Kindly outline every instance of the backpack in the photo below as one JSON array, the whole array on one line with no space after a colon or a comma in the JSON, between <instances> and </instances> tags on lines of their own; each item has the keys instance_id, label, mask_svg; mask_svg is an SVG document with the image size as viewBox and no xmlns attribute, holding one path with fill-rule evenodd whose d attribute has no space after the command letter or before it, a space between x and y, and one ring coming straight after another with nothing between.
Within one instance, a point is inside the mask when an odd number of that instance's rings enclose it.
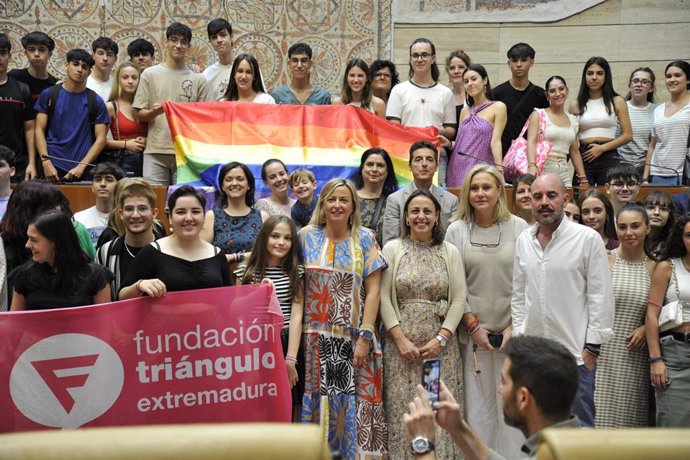
<instances>
[{"instance_id":1,"label":"backpack","mask_svg":"<svg viewBox=\"0 0 690 460\"><path fill-rule=\"evenodd\" d=\"M96 97L100 97L94 91L88 88L85 88L87 95L89 119L91 126L95 125L99 110L99 109ZM47 129L53 116L57 102L58 97L62 84L52 86L49 91L49 95L47 111L48 122L46 128Z\"/></svg>"}]
</instances>

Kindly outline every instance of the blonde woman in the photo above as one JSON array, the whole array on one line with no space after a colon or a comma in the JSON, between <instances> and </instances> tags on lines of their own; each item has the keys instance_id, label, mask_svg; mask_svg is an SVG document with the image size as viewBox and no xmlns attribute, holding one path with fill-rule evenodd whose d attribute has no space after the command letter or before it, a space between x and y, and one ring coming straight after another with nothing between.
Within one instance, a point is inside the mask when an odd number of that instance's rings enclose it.
<instances>
[{"instance_id":1,"label":"blonde woman","mask_svg":"<svg viewBox=\"0 0 690 460\"><path fill-rule=\"evenodd\" d=\"M504 349L512 334L511 317L511 302L513 278L513 264L516 237L528 226L525 221L509 212L503 177L492 165L477 165L468 172L461 196L458 211L444 238L458 248L464 265L467 290L467 303L461 326L458 331L464 370L465 409L468 422L482 439L488 440L490 447L507 459L518 456L524 438L518 430L507 425L503 422L502 404L498 397L498 390L501 380L501 372L505 358Z\"/></svg>"},{"instance_id":2,"label":"blonde woman","mask_svg":"<svg viewBox=\"0 0 690 460\"><path fill-rule=\"evenodd\" d=\"M326 419L329 425L328 440L332 452L338 452L343 459L386 458L386 420L382 397L382 354L375 326L379 305L381 272L386 263L371 231L361 227L359 207L355 186L348 180L334 179L324 185L310 223L298 233L305 266L304 325L303 330L305 357L305 385L301 421L318 423ZM328 406L322 405L327 394Z\"/></svg>"},{"instance_id":3,"label":"blonde woman","mask_svg":"<svg viewBox=\"0 0 690 460\"><path fill-rule=\"evenodd\" d=\"M105 150L124 150L125 154L118 163L125 173L125 177L141 177L143 173L143 152L146 145L147 129L147 124L138 122L135 118L132 103L138 87L140 74L132 62L127 61L118 66L111 91L110 98L106 105L111 121L110 128L113 139L106 140Z\"/></svg>"}]
</instances>

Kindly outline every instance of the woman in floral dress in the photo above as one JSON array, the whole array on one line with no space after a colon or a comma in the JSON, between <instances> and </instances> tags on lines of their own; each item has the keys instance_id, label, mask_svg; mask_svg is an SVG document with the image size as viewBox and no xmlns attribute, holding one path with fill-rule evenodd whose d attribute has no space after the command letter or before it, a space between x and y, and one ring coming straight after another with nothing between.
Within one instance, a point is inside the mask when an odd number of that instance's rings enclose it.
<instances>
[{"instance_id":1,"label":"woman in floral dress","mask_svg":"<svg viewBox=\"0 0 690 460\"><path fill-rule=\"evenodd\" d=\"M420 382L423 360L437 358L441 359L441 377L456 399L462 404L462 363L458 342L454 335L464 313L466 293L463 263L457 247L443 241L444 230L440 221L440 204L429 191L418 189L411 194L404 207L405 228L403 237L390 241L385 245L384 254L391 267L382 275L381 292L381 316L390 339L386 343L384 361L385 376L384 397L386 412L388 416L389 454L391 459L414 459L405 435L403 415L408 407L403 403L414 398L416 385ZM435 435L436 458L447 460L461 457L447 433L439 429Z\"/></svg>"},{"instance_id":2,"label":"woman in floral dress","mask_svg":"<svg viewBox=\"0 0 690 460\"><path fill-rule=\"evenodd\" d=\"M304 347L305 351L305 390L303 400L302 421L326 424L331 451L347 460L385 458L387 449L386 419L382 398L382 354L374 323L378 313L381 271L386 265L372 231L361 227L357 195L354 185L347 180L335 179L328 182L323 188L310 225L298 232L305 263Z\"/></svg>"}]
</instances>

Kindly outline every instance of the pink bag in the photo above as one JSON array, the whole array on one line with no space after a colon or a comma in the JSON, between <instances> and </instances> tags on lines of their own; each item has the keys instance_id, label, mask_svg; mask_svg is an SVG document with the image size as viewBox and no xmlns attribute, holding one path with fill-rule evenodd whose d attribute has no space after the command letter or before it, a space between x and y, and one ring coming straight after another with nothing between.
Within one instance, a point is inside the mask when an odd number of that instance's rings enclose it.
<instances>
[{"instance_id":1,"label":"pink bag","mask_svg":"<svg viewBox=\"0 0 690 460\"><path fill-rule=\"evenodd\" d=\"M504 175L507 181L512 181L515 177L528 172L528 164L527 151L528 141L524 136L529 124L529 117L519 135L512 143L506 154L503 161ZM539 173L543 171L545 162L552 148L552 144L544 139L544 135L546 124L546 115L544 109L538 109L539 117L539 129L536 148L536 162Z\"/></svg>"}]
</instances>

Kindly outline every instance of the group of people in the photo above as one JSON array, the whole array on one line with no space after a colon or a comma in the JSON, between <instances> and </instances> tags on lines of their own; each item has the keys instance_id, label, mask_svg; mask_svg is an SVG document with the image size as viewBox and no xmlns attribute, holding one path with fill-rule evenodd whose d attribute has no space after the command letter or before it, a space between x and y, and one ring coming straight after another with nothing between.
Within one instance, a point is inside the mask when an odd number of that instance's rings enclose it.
<instances>
[{"instance_id":1,"label":"group of people","mask_svg":"<svg viewBox=\"0 0 690 460\"><path fill-rule=\"evenodd\" d=\"M289 83L266 91L257 60L248 54L233 55L231 24L217 18L206 29L219 61L200 74L187 64L190 28L174 22L166 31L164 63L153 65L153 46L140 38L127 47L131 58L110 75L119 49L111 39L97 38L92 51L70 50L61 87L45 70L55 43L45 33L31 32L22 40L30 67L6 72L12 45L0 33L0 145L0 194L9 190L10 176L67 180L83 178L89 164L101 159L91 173L96 206L73 216L67 200L54 184L24 180L9 196L0 227L8 304L11 310L61 308L143 296L162 297L168 292L271 281L286 319L281 336L297 422L327 422L329 445L344 458L412 458L409 438L416 411L403 405L416 395L423 359L441 359L442 394L437 421L445 408L462 414L459 431L469 428L498 456L517 457L525 436L535 435L505 402L506 382L521 382L532 393L540 392L513 369L523 361L520 355L507 355L513 336L541 336L561 342L550 354L571 357L570 385L558 410L559 421L593 427L647 426L649 383L655 387L657 426L690 426L690 302L690 217L687 197L672 198L661 192L649 194L641 205L634 203L641 183L679 184L690 128L690 63L673 61L664 70L671 101L653 106L654 73L646 67L631 72L628 101L614 92L608 61L594 56L584 66L578 99L567 106L568 86L561 76L552 76L541 89L528 80L536 52L522 42L507 51L512 78L492 90L485 68L461 51L452 51L445 62L453 89L441 85L435 47L428 39L416 39L410 47L409 80L400 84L394 64L388 61L349 61L338 99L309 81L313 50L304 42L288 49ZM156 197L151 185L175 182L174 150L161 102L208 100L298 104L351 104L404 126L438 127L441 150L428 141L414 142L408 155L413 182L399 189L391 156L380 147L366 150L352 179L333 178L320 186L310 169L291 170L278 158L264 162L260 175L271 196L255 200L255 178L248 166L235 161L221 166L217 180L219 204L207 210L205 194L186 184L170 193L166 208L171 234L157 222ZM527 123L529 173L514 179L515 216L510 213L501 163L505 153ZM433 429L433 447L440 458L460 458L458 431ZM681 302L683 323L660 333L659 314L664 303ZM537 143L544 139L553 144L547 159L537 164ZM6 90L23 103L5 111ZM460 198L433 183L437 175L442 186L461 187ZM583 191L578 202L565 192L574 183ZM430 406L420 397L416 410L428 418ZM605 192L584 188L604 184Z\"/></svg>"}]
</instances>

